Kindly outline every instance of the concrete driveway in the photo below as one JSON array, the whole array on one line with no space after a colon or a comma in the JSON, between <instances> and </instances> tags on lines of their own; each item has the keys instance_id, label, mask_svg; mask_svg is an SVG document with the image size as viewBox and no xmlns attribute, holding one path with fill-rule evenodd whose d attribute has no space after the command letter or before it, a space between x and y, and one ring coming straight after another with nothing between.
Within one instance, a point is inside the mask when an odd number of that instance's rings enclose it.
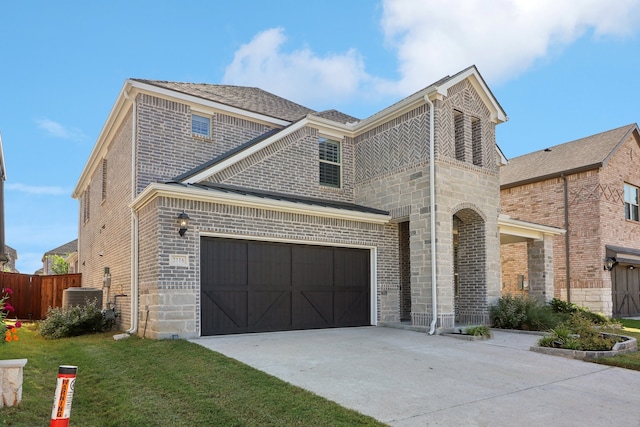
<instances>
[{"instance_id":1,"label":"concrete driveway","mask_svg":"<svg viewBox=\"0 0 640 427\"><path fill-rule=\"evenodd\" d=\"M394 426L605 426L613 425L640 426L640 372L610 367L528 351L539 337L532 335L495 331L492 340L467 341L444 336L429 336L425 333L381 327L363 327L209 337L198 338L191 341L228 356L345 406Z\"/></svg>"}]
</instances>

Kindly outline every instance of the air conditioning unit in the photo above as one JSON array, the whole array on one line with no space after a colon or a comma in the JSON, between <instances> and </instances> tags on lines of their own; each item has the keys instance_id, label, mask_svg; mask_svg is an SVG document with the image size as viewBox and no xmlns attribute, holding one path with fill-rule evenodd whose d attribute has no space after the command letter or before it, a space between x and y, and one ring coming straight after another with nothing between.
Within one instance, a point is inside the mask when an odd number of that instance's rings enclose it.
<instances>
[{"instance_id":1,"label":"air conditioning unit","mask_svg":"<svg viewBox=\"0 0 640 427\"><path fill-rule=\"evenodd\" d=\"M83 307L96 299L96 307L101 310L102 306L103 293L102 289L77 287L66 288L63 292L62 303L63 309L75 306Z\"/></svg>"}]
</instances>

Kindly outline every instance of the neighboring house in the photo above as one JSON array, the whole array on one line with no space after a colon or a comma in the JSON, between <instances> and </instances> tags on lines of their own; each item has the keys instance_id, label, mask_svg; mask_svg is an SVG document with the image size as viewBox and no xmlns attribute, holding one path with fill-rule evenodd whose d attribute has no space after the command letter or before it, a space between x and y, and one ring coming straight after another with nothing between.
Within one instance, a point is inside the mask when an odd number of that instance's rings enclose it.
<instances>
[{"instance_id":1,"label":"neighboring house","mask_svg":"<svg viewBox=\"0 0 640 427\"><path fill-rule=\"evenodd\" d=\"M161 338L294 329L405 323L433 332L453 329L456 324L487 323L489 305L500 297L499 226L516 229L522 222L499 218L499 179L495 127L507 117L474 66L451 77L447 77L362 121L334 110L317 112L257 88L130 79L125 82L72 195L80 201L79 260L84 286L95 287L111 284L106 294L122 296L115 301L122 329ZM178 220L188 217L188 224L179 225Z\"/></svg>"},{"instance_id":2,"label":"neighboring house","mask_svg":"<svg viewBox=\"0 0 640 427\"><path fill-rule=\"evenodd\" d=\"M77 253L78 251L78 239L75 239L67 243L45 253L42 258L43 268L35 273L38 274L49 275L54 274L52 267L55 255L60 256L69 264L69 273L74 273L78 272L78 265L77 261L78 257Z\"/></svg>"},{"instance_id":3,"label":"neighboring house","mask_svg":"<svg viewBox=\"0 0 640 427\"><path fill-rule=\"evenodd\" d=\"M5 244L5 253L7 260L4 265L4 271L15 273L20 273L16 268L16 262L18 258L17 250Z\"/></svg>"},{"instance_id":4,"label":"neighboring house","mask_svg":"<svg viewBox=\"0 0 640 427\"><path fill-rule=\"evenodd\" d=\"M501 170L501 204L503 213L517 219L541 223L566 229L566 234L556 236L554 243L555 263L555 279L554 296L614 316L640 316L640 226L639 207L640 169L637 164L640 157L640 135L636 123L511 159ZM527 279L525 255L526 247L522 243L502 247L503 269L502 273L505 290L515 292L526 288Z\"/></svg>"}]
</instances>

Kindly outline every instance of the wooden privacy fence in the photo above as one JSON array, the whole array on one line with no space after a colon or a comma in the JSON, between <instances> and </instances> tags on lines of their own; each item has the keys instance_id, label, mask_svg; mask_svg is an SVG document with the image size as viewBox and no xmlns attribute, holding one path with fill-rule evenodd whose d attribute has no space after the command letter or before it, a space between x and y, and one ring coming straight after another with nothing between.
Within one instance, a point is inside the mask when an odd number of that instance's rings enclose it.
<instances>
[{"instance_id":1,"label":"wooden privacy fence","mask_svg":"<svg viewBox=\"0 0 640 427\"><path fill-rule=\"evenodd\" d=\"M9 313L9 318L17 318L21 320L41 320L45 318L49 307L62 307L62 298L64 290L71 287L81 287L81 274L53 275L40 276L14 273L0 272L0 288L11 288L13 292L8 301L17 311Z\"/></svg>"}]
</instances>

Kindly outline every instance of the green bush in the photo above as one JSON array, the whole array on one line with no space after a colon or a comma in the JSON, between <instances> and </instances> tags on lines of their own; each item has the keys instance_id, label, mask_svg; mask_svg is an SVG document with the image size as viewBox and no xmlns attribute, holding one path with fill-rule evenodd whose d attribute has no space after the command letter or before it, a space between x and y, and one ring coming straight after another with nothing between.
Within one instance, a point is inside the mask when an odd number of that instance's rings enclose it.
<instances>
[{"instance_id":1,"label":"green bush","mask_svg":"<svg viewBox=\"0 0 640 427\"><path fill-rule=\"evenodd\" d=\"M490 314L493 326L497 328L508 329L533 330L548 330L554 327L560 322L559 318L550 307L533 297L522 295L512 296L506 295L500 298L495 306L490 307Z\"/></svg>"},{"instance_id":2,"label":"green bush","mask_svg":"<svg viewBox=\"0 0 640 427\"><path fill-rule=\"evenodd\" d=\"M543 338L539 341L539 345L545 347L550 347L584 351L608 351L612 349L615 344L620 341L620 338L603 334L598 330L594 328L594 324L590 317L579 310L568 315L568 319L561 323L558 327L551 330L551 335Z\"/></svg>"},{"instance_id":3,"label":"green bush","mask_svg":"<svg viewBox=\"0 0 640 427\"><path fill-rule=\"evenodd\" d=\"M491 331L489 327L484 325L478 325L480 326L475 326L466 328L465 330L465 334L467 335L478 336L491 337L492 335Z\"/></svg>"},{"instance_id":4,"label":"green bush","mask_svg":"<svg viewBox=\"0 0 640 427\"><path fill-rule=\"evenodd\" d=\"M554 312L561 314L572 314L577 313L590 320L593 324L600 325L606 325L612 322L604 314L593 312L584 307L555 298L554 298L548 303Z\"/></svg>"},{"instance_id":5,"label":"green bush","mask_svg":"<svg viewBox=\"0 0 640 427\"><path fill-rule=\"evenodd\" d=\"M74 306L63 309L61 308L49 308L46 318L40 324L39 331L40 335L46 338L55 339L82 335L92 333L105 331L111 328L111 324L105 321L101 309L97 307L97 303L95 300L82 307L78 306Z\"/></svg>"}]
</instances>

